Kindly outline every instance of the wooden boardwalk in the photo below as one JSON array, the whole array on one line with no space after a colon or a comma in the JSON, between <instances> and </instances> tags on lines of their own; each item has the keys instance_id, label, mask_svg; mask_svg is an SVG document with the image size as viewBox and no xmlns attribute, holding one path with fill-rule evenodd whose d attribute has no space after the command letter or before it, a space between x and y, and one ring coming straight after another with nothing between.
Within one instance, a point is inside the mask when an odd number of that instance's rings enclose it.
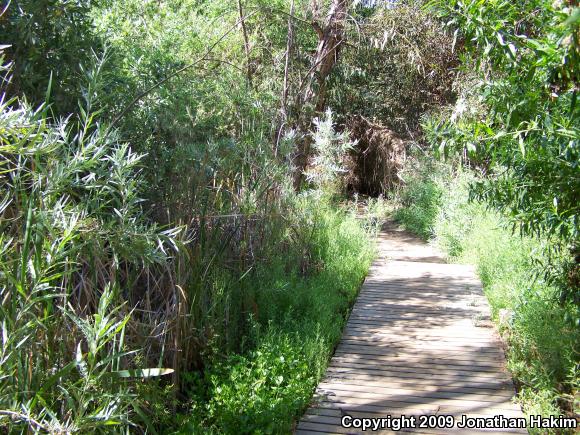
<instances>
[{"instance_id":1,"label":"wooden boardwalk","mask_svg":"<svg viewBox=\"0 0 580 435\"><path fill-rule=\"evenodd\" d=\"M452 415L459 421L463 414L474 417L502 415L506 417L523 417L520 407L512 402L514 389L511 377L505 368L505 359L501 343L491 323L489 309L473 267L446 263L438 252L415 237L389 223L379 237L379 257L374 263L357 299L341 339L324 378L318 387L312 404L297 425L296 434L345 433L363 433L360 429L342 428L341 421L342 416L383 418L389 416ZM483 430L463 429L402 429L413 433L477 433ZM493 433L527 433L525 429L493 429ZM392 433L389 429L380 433Z\"/></svg>"}]
</instances>

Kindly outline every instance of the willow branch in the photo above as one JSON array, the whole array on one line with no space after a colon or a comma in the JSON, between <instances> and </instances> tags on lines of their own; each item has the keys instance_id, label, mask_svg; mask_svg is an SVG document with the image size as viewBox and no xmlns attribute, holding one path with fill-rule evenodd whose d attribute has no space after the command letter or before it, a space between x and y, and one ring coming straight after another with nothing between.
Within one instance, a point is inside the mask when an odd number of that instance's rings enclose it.
<instances>
[{"instance_id":1,"label":"willow branch","mask_svg":"<svg viewBox=\"0 0 580 435\"><path fill-rule=\"evenodd\" d=\"M210 53L233 31L237 28L244 19L256 13L258 11L253 11L240 19L215 41L206 51L202 56L191 63L183 67L178 69L163 79L157 82L136 96L113 120L106 130L105 137L109 134L115 125L132 109L134 105L147 95L171 79L185 71L195 66L201 62L207 60Z\"/></svg>"}]
</instances>

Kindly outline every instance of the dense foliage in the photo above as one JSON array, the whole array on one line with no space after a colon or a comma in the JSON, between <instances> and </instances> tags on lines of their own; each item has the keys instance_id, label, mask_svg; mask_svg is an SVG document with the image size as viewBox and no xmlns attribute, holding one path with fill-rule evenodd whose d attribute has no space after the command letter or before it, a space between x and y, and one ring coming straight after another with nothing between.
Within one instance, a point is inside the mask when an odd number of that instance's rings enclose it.
<instances>
[{"instance_id":1,"label":"dense foliage","mask_svg":"<svg viewBox=\"0 0 580 435\"><path fill-rule=\"evenodd\" d=\"M13 100L3 101L0 109L2 202L0 206L0 281L2 346L0 352L0 381L2 414L38 430L53 432L96 430L111 424L130 424L137 401L124 383L122 370L134 367L134 353L126 351L126 344L133 339L125 336L130 307L119 303L122 293L128 291L127 280L135 279L129 271L167 260L163 245L171 243L171 234L163 233L143 218L139 196L143 181L138 172L140 156L95 124L90 108L91 102L88 98L80 118L52 125L47 120L47 106L34 110Z\"/></svg>"},{"instance_id":2,"label":"dense foliage","mask_svg":"<svg viewBox=\"0 0 580 435\"><path fill-rule=\"evenodd\" d=\"M359 9L360 21L352 33L353 46L346 50L333 78L337 85L333 88L331 106L344 114L356 114L383 124L404 136L416 134L422 115L454 100L454 94L451 85L455 76L458 59L454 51L452 34L444 31L436 18L418 7L412 2L399 4L396 8L379 8L371 13L365 8Z\"/></svg>"},{"instance_id":3,"label":"dense foliage","mask_svg":"<svg viewBox=\"0 0 580 435\"><path fill-rule=\"evenodd\" d=\"M53 87L51 109L59 115L65 116L77 109L77 100L81 97L80 78L83 66L88 66L94 53L101 53L101 42L95 34L89 13L94 2L90 0L20 0L16 2L7 2L3 9L0 28L0 44L6 47L6 53L14 62L8 92L13 95L25 96L33 108L44 102L46 91L51 80Z\"/></svg>"},{"instance_id":4,"label":"dense foliage","mask_svg":"<svg viewBox=\"0 0 580 435\"><path fill-rule=\"evenodd\" d=\"M344 211L330 211L324 206L312 215L317 220L310 241L311 249L310 260L320 271L311 279L304 279L298 270L288 274L281 261L259 275L260 284L256 286L258 310L247 347L252 350L243 355L233 355L226 360L211 366L204 374L206 387L198 382L192 389L192 395L195 399L192 415L182 429L183 434L202 428L211 429L218 433L290 433L293 423L309 403L313 391L324 372L335 345L338 341L361 282L369 267L372 253L363 231L354 216L345 217ZM313 198L303 198L309 202Z\"/></svg>"},{"instance_id":5,"label":"dense foliage","mask_svg":"<svg viewBox=\"0 0 580 435\"><path fill-rule=\"evenodd\" d=\"M325 204L333 198L325 189L336 184L333 163L339 161L348 141L329 118L315 140L332 159L321 158L316 168L327 175L311 194L294 192L292 160L297 141L311 131L292 132L292 126L299 123L296 105L304 72L309 72L309 56L296 49L315 48L317 36L310 27L295 29L295 41L289 50L287 36L289 2L111 1L77 1L23 2L9 4L3 14L0 38L4 51L0 136L1 230L1 315L0 424L10 431L34 430L79 432L176 429L180 423L174 413L195 410L193 424L222 430L240 425L242 418L234 404L253 400L244 393L244 385L254 385L263 374L247 367L266 365L285 379L261 390L255 413L240 430L261 429L267 419L258 415L271 405L272 427L287 431L309 398L340 332L340 326L371 257L365 230L345 212ZM277 338L282 364L277 370L260 350ZM234 394L218 394L230 381L238 365L244 373ZM305 22L311 12L305 3L296 2L293 12Z\"/></svg>"},{"instance_id":6,"label":"dense foliage","mask_svg":"<svg viewBox=\"0 0 580 435\"><path fill-rule=\"evenodd\" d=\"M579 278L578 255L578 10L563 2L447 1L421 1L273 0L23 0L6 2L0 14L0 425L7 432L162 432L289 433L324 370L372 256L369 238L377 220L354 219L354 207L342 203L347 187L378 195L409 179L408 147L419 147L422 135L442 154L461 153L463 167L478 173L468 177L471 197L501 211L498 216L467 202L467 189L456 190L458 207L438 181L407 183L399 218L425 237L437 233L454 258L466 251L480 267L493 307L514 310L512 366L527 390L545 392L546 402L528 402L548 413L574 389L573 359ZM488 229L506 220L538 240L493 257L482 254L476 226ZM522 290L527 272L552 271L530 287ZM502 230L492 240L514 247L516 239ZM556 320L550 327L533 322L534 311ZM440 217L446 211L469 209L464 218ZM517 269L501 269L500 263L514 260ZM384 214L377 199L375 215ZM517 285L508 291L512 273Z\"/></svg>"},{"instance_id":7,"label":"dense foliage","mask_svg":"<svg viewBox=\"0 0 580 435\"><path fill-rule=\"evenodd\" d=\"M578 301L578 266L577 262L579 233L580 151L579 144L580 108L577 101L580 61L580 43L579 39L580 9L562 1L491 2L458 0L449 2L432 1L428 4L454 31L455 37L463 42L468 49L464 62L465 77L461 89L461 95L451 115L446 113L427 120L424 125L428 139L439 152L446 155L454 151L462 151L471 162L487 175L473 186L472 195L508 213L515 226L525 234L553 238L553 248L569 249L573 264L569 266L570 281L562 283L570 291L564 291L562 297Z\"/></svg>"}]
</instances>

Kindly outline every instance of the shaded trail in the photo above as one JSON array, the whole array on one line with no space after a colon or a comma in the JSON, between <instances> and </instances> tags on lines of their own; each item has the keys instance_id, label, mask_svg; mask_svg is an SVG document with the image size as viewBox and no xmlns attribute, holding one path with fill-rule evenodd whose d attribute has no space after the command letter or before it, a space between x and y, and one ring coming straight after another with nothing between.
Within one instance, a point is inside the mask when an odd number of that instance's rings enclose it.
<instances>
[{"instance_id":1,"label":"shaded trail","mask_svg":"<svg viewBox=\"0 0 580 435\"><path fill-rule=\"evenodd\" d=\"M473 266L447 264L440 253L414 236L388 223L378 237L379 256L372 266L354 306L340 342L323 379L317 388L313 402L297 426L296 434L321 433L364 433L360 430L341 428L341 416L378 417L431 414L478 417L500 415L507 417L523 417L520 407L512 402L514 389L511 377L505 368L505 358L500 341L491 323L489 308ZM475 433L474 429L408 429L416 433ZM525 429L488 430L494 433L528 433Z\"/></svg>"}]
</instances>

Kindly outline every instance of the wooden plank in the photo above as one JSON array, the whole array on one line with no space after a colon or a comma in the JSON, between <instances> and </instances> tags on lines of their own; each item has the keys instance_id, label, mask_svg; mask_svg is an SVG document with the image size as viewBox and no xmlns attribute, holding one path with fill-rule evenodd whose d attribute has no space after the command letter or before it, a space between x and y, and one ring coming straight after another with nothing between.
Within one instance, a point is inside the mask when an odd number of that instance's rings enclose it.
<instances>
[{"instance_id":1,"label":"wooden plank","mask_svg":"<svg viewBox=\"0 0 580 435\"><path fill-rule=\"evenodd\" d=\"M472 384L459 383L444 385L439 384L435 385L427 383L407 383L383 381L379 379L373 380L369 382L368 379L351 379L326 377L318 386L326 391L337 389L345 391L358 391L384 395L389 394L412 394L441 393L443 397L447 398L466 397L473 394L472 400L477 400L473 397L484 395L502 397L509 399L513 398L513 385L505 384L496 385L495 388L490 388L485 384L479 384L479 386ZM492 402L496 400L492 397ZM434 397L430 395L427 397Z\"/></svg>"},{"instance_id":2,"label":"wooden plank","mask_svg":"<svg viewBox=\"0 0 580 435\"><path fill-rule=\"evenodd\" d=\"M484 328L480 328L469 331L461 331L452 329L448 330L441 328L436 329L426 328L404 328L393 325L388 328L382 327L375 327L359 326L353 322L349 322L343 331L348 332L357 333L377 337L387 337L391 339L399 339L400 341L417 340L443 340L448 339L459 340L466 344L474 343L475 344L482 341L493 342L494 346L499 346L501 343L497 336Z\"/></svg>"},{"instance_id":3,"label":"wooden plank","mask_svg":"<svg viewBox=\"0 0 580 435\"><path fill-rule=\"evenodd\" d=\"M390 309L394 310L425 311L435 311L438 313L445 310L455 311L458 313L475 312L485 314L490 313L488 308L477 305L479 302L468 304L464 302L459 302L449 299L441 299L427 303L411 296L404 298L397 299L388 297L384 297L380 298L367 295L361 295L359 301L358 299L353 308L383 310Z\"/></svg>"},{"instance_id":4,"label":"wooden plank","mask_svg":"<svg viewBox=\"0 0 580 435\"><path fill-rule=\"evenodd\" d=\"M447 297L451 295L466 296L471 296L477 299L481 299L480 289L474 286L465 285L460 289L455 288L448 282L436 283L432 281L419 281L415 280L404 283L390 282L381 281L375 282L365 281L361 288L361 294L365 294L379 296L391 295L395 298L402 296L406 296L414 294L418 297L422 296L443 297Z\"/></svg>"},{"instance_id":5,"label":"wooden plank","mask_svg":"<svg viewBox=\"0 0 580 435\"><path fill-rule=\"evenodd\" d=\"M389 411L389 416L394 417L407 416L412 415L416 416L423 415L451 415L458 417L465 415L469 415L469 417L493 417L494 415L501 414L506 417L521 417L520 412L511 410L500 410L496 409L489 413L472 413L470 412L466 414L465 409L455 409L453 412L449 411L436 413L434 408L406 408L408 409L396 410L395 412ZM360 411L355 407L349 409L341 408L333 404L324 402L314 407L309 408L305 414L308 419L313 420L310 416L321 415L319 416L341 417L344 415L348 415L359 418L380 418L382 414L374 412Z\"/></svg>"},{"instance_id":6,"label":"wooden plank","mask_svg":"<svg viewBox=\"0 0 580 435\"><path fill-rule=\"evenodd\" d=\"M407 405L410 403L424 405L435 403L439 405L448 405L456 407L464 407L485 408L489 406L500 408L514 409L511 403L503 397L492 397L487 400L480 400L476 398L453 398L430 395L412 394L407 395L403 394L397 396L387 397L376 394L354 391L346 391L334 388L331 390L323 390L317 391L315 397L319 397L323 400L340 400L344 402L356 404L370 404L383 407L385 411L394 407Z\"/></svg>"},{"instance_id":7,"label":"wooden plank","mask_svg":"<svg viewBox=\"0 0 580 435\"><path fill-rule=\"evenodd\" d=\"M304 434L308 432L304 431L309 431L308 433L320 433L343 434L353 434L364 433L352 428L348 429L342 427L338 424L334 424L334 425L327 423L309 422L301 421L295 434ZM382 430L374 433L383 434L394 434L398 432L387 430ZM427 432L412 432L419 434L424 434Z\"/></svg>"},{"instance_id":8,"label":"wooden plank","mask_svg":"<svg viewBox=\"0 0 580 435\"><path fill-rule=\"evenodd\" d=\"M304 422L333 427L340 426L340 423L343 416L341 415L336 416L307 414L303 420ZM486 430L474 430L460 429L456 427L449 429L421 429L423 428L410 429L406 428L401 431L408 433L442 433L440 432L459 434L471 434L475 432L483 432ZM503 429L499 433L528 433L520 429ZM387 429L383 429L377 432L380 433L390 433L394 432ZM455 421L460 420L459 416ZM493 432L498 434L498 430Z\"/></svg>"},{"instance_id":9,"label":"wooden plank","mask_svg":"<svg viewBox=\"0 0 580 435\"><path fill-rule=\"evenodd\" d=\"M460 343L446 342L448 343L440 343L436 342L430 343L412 343L408 344L399 342L394 343L387 340L376 340L348 335L345 337L339 346L356 346L362 348L385 350L382 354L392 353L396 353L400 355L407 354L416 355L427 354L431 355L440 354L450 355L455 357L466 356L471 359L476 358L490 358L504 360L504 354L500 350L491 348L471 347L465 346Z\"/></svg>"},{"instance_id":10,"label":"wooden plank","mask_svg":"<svg viewBox=\"0 0 580 435\"><path fill-rule=\"evenodd\" d=\"M420 307L441 306L446 306L460 308L468 307L483 310L490 308L484 304L485 301L482 296L476 296L473 294L466 295L459 298L456 293L449 297L443 297L439 290L435 289L428 292L415 292L416 296L410 294L402 293L400 289L388 292L384 290L375 290L377 291L365 290L361 291L357 300L357 304L367 301L370 303L388 303L397 306L416 306Z\"/></svg>"},{"instance_id":11,"label":"wooden plank","mask_svg":"<svg viewBox=\"0 0 580 435\"><path fill-rule=\"evenodd\" d=\"M368 360L381 365L398 365L406 363L417 367L421 367L426 364L430 365L445 366L472 367L482 368L501 369L505 368L505 362L499 358L482 358L477 355L472 356L459 354L453 356L449 353L443 354L436 354L421 352L419 354L407 351L399 352L395 351L391 352L379 350L361 350L362 346L348 346L341 343L335 351L336 355L344 358L353 357Z\"/></svg>"},{"instance_id":12,"label":"wooden plank","mask_svg":"<svg viewBox=\"0 0 580 435\"><path fill-rule=\"evenodd\" d=\"M352 333L345 331L341 341L344 343L348 343L372 346L388 346L392 348L420 349L431 350L447 350L450 352L478 353L477 352L497 355L503 358L504 354L503 350L497 347L497 343L490 340L473 343L467 342L463 339L453 339L453 337L445 338L437 340L431 339L422 339L417 337L413 339L403 339L407 337L398 337L398 339L392 337L377 335L379 334Z\"/></svg>"},{"instance_id":13,"label":"wooden plank","mask_svg":"<svg viewBox=\"0 0 580 435\"><path fill-rule=\"evenodd\" d=\"M501 349L501 342L494 334L490 334L484 327L478 327L478 329L468 330L466 325L462 331L456 330L452 325L447 329L443 329L435 330L430 327L420 329L388 331L391 327L388 322L364 322L357 319L350 319L352 320L345 329L344 333L349 335L379 339L385 339L403 342L415 341L419 344L436 344L440 342L452 341L462 345L474 347L492 347L497 350ZM389 322L395 325L395 322Z\"/></svg>"},{"instance_id":14,"label":"wooden plank","mask_svg":"<svg viewBox=\"0 0 580 435\"><path fill-rule=\"evenodd\" d=\"M374 326L362 323L352 320L346 326L345 331L363 332L369 334L374 334L379 336L408 339L410 337L416 337L424 340L431 339L435 340L440 339L459 339L467 343L471 342L476 343L483 340L489 341L490 339L495 341L499 346L499 342L495 335L484 329L480 329L472 331L456 330L442 330L444 329L434 330L431 328L406 328L393 325L387 328L381 324Z\"/></svg>"},{"instance_id":15,"label":"wooden plank","mask_svg":"<svg viewBox=\"0 0 580 435\"><path fill-rule=\"evenodd\" d=\"M475 383L472 377L466 380L450 378L444 379L429 377L417 377L415 373L411 373L410 376L386 376L362 374L358 371L344 372L339 372L328 370L323 382L327 382L358 383L370 384L374 386L383 386L387 387L412 385L413 386L420 385L428 387L455 388L463 388L472 389L477 391L486 390L508 390L512 393L513 384L510 380L492 378L482 379Z\"/></svg>"},{"instance_id":16,"label":"wooden plank","mask_svg":"<svg viewBox=\"0 0 580 435\"><path fill-rule=\"evenodd\" d=\"M367 383L359 381L348 382L339 380L326 381L320 383L318 388L322 391L334 391L339 390L354 394L359 393L366 395L386 397L405 395L417 395L423 397L435 398L458 399L462 400L465 398L471 400L483 402L496 402L499 400L511 399L513 392L505 389L499 390L478 390L462 387L451 387L431 386L426 384L406 385L402 386L390 385L381 385L375 382Z\"/></svg>"},{"instance_id":17,"label":"wooden plank","mask_svg":"<svg viewBox=\"0 0 580 435\"><path fill-rule=\"evenodd\" d=\"M450 322L456 322L466 320L478 319L482 317L475 313L468 315L457 313L435 313L431 314L427 313L401 312L401 313L390 312L383 313L376 311L371 311L369 310L363 313L357 312L352 312L349 319L358 320L363 320L379 322L383 322L391 320L398 321L404 320L410 322L410 324L421 324L425 322L431 321L440 323L445 321Z\"/></svg>"},{"instance_id":18,"label":"wooden plank","mask_svg":"<svg viewBox=\"0 0 580 435\"><path fill-rule=\"evenodd\" d=\"M361 349L360 353L365 354L364 348L379 352L384 355L391 353L395 353L401 355L407 354L416 355L448 355L455 358L465 357L471 360L474 358L491 359L504 361L504 355L501 351L491 348L470 347L465 346L460 343L429 343L409 344L393 343L386 340L373 340L365 339L361 337L356 338L348 336L341 342L340 346L356 347Z\"/></svg>"},{"instance_id":19,"label":"wooden plank","mask_svg":"<svg viewBox=\"0 0 580 435\"><path fill-rule=\"evenodd\" d=\"M396 379L401 382L405 382L408 377L415 382L447 382L453 380L460 380L476 384L484 382L505 382L511 385L513 382L506 371L502 372L479 372L474 375L471 371L467 374L451 369L446 371L437 369L430 370L426 369L420 370L414 367L399 367L389 366L385 368L379 367L373 365L357 364L350 364L346 363L338 364L333 363L327 368L327 375L355 374L372 378L391 378Z\"/></svg>"},{"instance_id":20,"label":"wooden plank","mask_svg":"<svg viewBox=\"0 0 580 435\"><path fill-rule=\"evenodd\" d=\"M461 306L444 303L433 303L429 304L425 303L419 304L412 301L409 303L399 303L395 302L391 299L369 299L370 300L359 299L354 306L354 308L362 310L371 310L378 311L399 310L409 312L413 312L417 311L423 313L435 312L437 314L447 311L452 311L458 314L470 314L474 312L480 313L484 313L487 311L477 306L470 306L466 304Z\"/></svg>"},{"instance_id":21,"label":"wooden plank","mask_svg":"<svg viewBox=\"0 0 580 435\"><path fill-rule=\"evenodd\" d=\"M458 379L464 379L476 383L480 378L502 380L510 379L507 370L499 371L492 370L488 372L477 370L462 370L456 366L442 367L420 367L422 368L406 365L398 365L400 366L388 365L380 366L372 364L345 362L334 362L334 360L328 368L336 371L355 370L361 373L379 377L388 374L399 377L415 377L419 383L425 378L434 377L440 377L443 379L453 378Z\"/></svg>"},{"instance_id":22,"label":"wooden plank","mask_svg":"<svg viewBox=\"0 0 580 435\"><path fill-rule=\"evenodd\" d=\"M521 415L520 408L510 403L508 407L501 404L498 406L490 406L488 402L482 406L479 402L476 406L468 406L464 404L456 405L442 404L437 402L433 402L424 404L390 401L388 409L381 405L376 405L372 403L366 403L353 399L348 403L336 397L331 399L321 398L314 403L310 409L326 408L337 409L344 413L363 412L379 415L404 414L418 415L419 414L465 414L467 415L483 413L489 415Z\"/></svg>"},{"instance_id":23,"label":"wooden plank","mask_svg":"<svg viewBox=\"0 0 580 435\"><path fill-rule=\"evenodd\" d=\"M445 352L438 350L430 351L426 350L418 351L414 349L410 350L407 348L395 348L388 346L370 345L358 343L354 344L341 342L336 350L337 352L362 355L369 355L381 357L403 359L407 361L413 361L417 360L422 361L427 359L431 361L436 360L446 360L473 363L484 363L487 365L497 365L502 368L505 364L503 356L498 354L493 355L469 352Z\"/></svg>"},{"instance_id":24,"label":"wooden plank","mask_svg":"<svg viewBox=\"0 0 580 435\"><path fill-rule=\"evenodd\" d=\"M474 318L480 318L481 316L476 313L470 314L451 313L429 314L423 314L410 312L394 313L387 313L373 312L369 311L368 313L351 313L350 319L362 321L370 321L384 324L387 321L395 321L402 320L409 321L409 326L418 325L425 324L432 321L433 326L441 326L443 322L449 323L456 323L458 327L461 323L464 326L472 327Z\"/></svg>"},{"instance_id":25,"label":"wooden plank","mask_svg":"<svg viewBox=\"0 0 580 435\"><path fill-rule=\"evenodd\" d=\"M462 316L452 316L444 314L438 315L423 315L415 313L403 314L387 314L383 315L373 314L363 314L353 313L349 319L349 323L358 324L362 324L381 327L389 327L404 323L410 327L421 328L427 328L433 330L437 328L447 328L443 331L453 335L457 334L469 339L469 333L478 331L476 328L487 328L489 323L489 318L475 315L471 316L466 315ZM485 337L490 335L481 330L481 336Z\"/></svg>"},{"instance_id":26,"label":"wooden plank","mask_svg":"<svg viewBox=\"0 0 580 435\"><path fill-rule=\"evenodd\" d=\"M481 313L489 313L489 310L476 304L469 305L462 302L460 303L451 300L445 299L434 301L428 303L423 300L409 297L397 299L389 297L374 297L369 295L363 294L358 299L353 308L366 309L373 307L374 309L381 310L390 309L395 310L426 311L435 311L439 313L443 310L457 310L458 312L473 311Z\"/></svg>"},{"instance_id":27,"label":"wooden plank","mask_svg":"<svg viewBox=\"0 0 580 435\"><path fill-rule=\"evenodd\" d=\"M431 368L444 369L448 367L454 370L461 370L469 372L477 372L481 371L490 372L494 372L503 368L503 364L480 363L465 361L457 361L439 358L435 359L423 358L411 358L403 357L399 358L380 355L355 355L341 351L337 351L335 355L337 362L355 362L363 360L369 362L379 365L385 366L411 366L419 368Z\"/></svg>"},{"instance_id":28,"label":"wooden plank","mask_svg":"<svg viewBox=\"0 0 580 435\"><path fill-rule=\"evenodd\" d=\"M381 316L390 315L414 315L418 314L424 317L436 316L436 318L447 317L459 317L463 318L466 316L487 316L490 314L474 309L464 309L441 307L420 308L400 306L382 306L378 304L369 304L365 305L355 305L350 315L365 315L372 314Z\"/></svg>"},{"instance_id":29,"label":"wooden plank","mask_svg":"<svg viewBox=\"0 0 580 435\"><path fill-rule=\"evenodd\" d=\"M363 295L367 294L378 297L387 295L395 298L415 294L417 298L426 295L436 298L439 297L443 298L455 295L467 298L471 297L479 301L485 297L481 294L481 289L475 286L462 284L459 289L448 281L437 282L431 281L423 281L414 279L412 280L407 280L406 283L378 281L374 282L365 281L361 287L360 293Z\"/></svg>"}]
</instances>

